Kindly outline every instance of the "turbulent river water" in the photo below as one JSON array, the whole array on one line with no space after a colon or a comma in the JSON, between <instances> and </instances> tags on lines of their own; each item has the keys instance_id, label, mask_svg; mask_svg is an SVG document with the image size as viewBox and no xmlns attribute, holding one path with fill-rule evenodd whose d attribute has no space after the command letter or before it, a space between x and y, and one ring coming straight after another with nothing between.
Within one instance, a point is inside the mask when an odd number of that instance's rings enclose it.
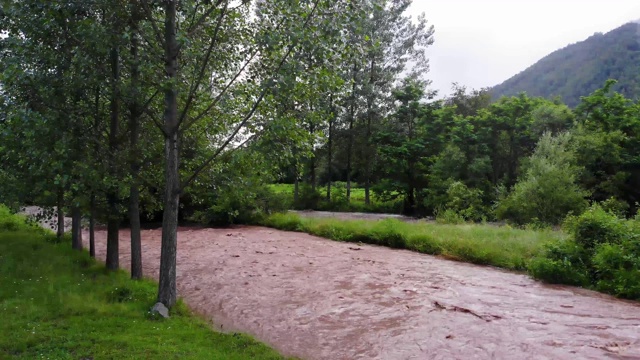
<instances>
[{"instance_id":1,"label":"turbulent river water","mask_svg":"<svg viewBox=\"0 0 640 360\"><path fill-rule=\"evenodd\" d=\"M605 358L640 359L640 304L618 300L595 292L569 287L542 285L526 276L491 268L456 262L401 250L336 242L300 233L287 232L258 227L237 227L229 229L181 228L179 234L177 278L179 294L195 310L210 319L215 326L224 331L246 332L267 343L286 355L310 359L599 359ZM145 275L157 278L160 252L160 230L143 230L143 258ZM121 267L129 267L128 230L121 232ZM97 257L104 259L106 244L106 231L97 231Z\"/></svg>"}]
</instances>

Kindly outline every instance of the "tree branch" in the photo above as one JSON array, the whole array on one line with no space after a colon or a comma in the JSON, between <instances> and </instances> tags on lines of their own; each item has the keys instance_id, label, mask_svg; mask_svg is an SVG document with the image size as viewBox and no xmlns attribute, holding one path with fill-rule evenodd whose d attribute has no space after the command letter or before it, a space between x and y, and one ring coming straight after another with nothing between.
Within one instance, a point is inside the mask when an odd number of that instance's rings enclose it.
<instances>
[{"instance_id":1,"label":"tree branch","mask_svg":"<svg viewBox=\"0 0 640 360\"><path fill-rule=\"evenodd\" d=\"M185 118L188 111L195 97L195 94L203 79L205 74L206 69L214 47L218 41L218 34L226 12L228 4L227 2L221 12L209 47L204 58L198 75L190 90L186 103L179 117L178 126L182 123Z\"/></svg>"},{"instance_id":2,"label":"tree branch","mask_svg":"<svg viewBox=\"0 0 640 360\"><path fill-rule=\"evenodd\" d=\"M225 9L226 9L228 5L228 1L226 0L218 0L215 4L210 7L198 20L197 22L193 24L187 29L187 33L186 37L189 38L195 33L204 22L219 5L224 1L225 1Z\"/></svg>"},{"instance_id":3,"label":"tree branch","mask_svg":"<svg viewBox=\"0 0 640 360\"><path fill-rule=\"evenodd\" d=\"M145 10L146 14L147 17L152 26L154 34L156 37L156 39L160 45L164 44L163 35L161 31L159 29L153 18L153 14L147 3L147 1L141 1L143 9Z\"/></svg>"},{"instance_id":4,"label":"tree branch","mask_svg":"<svg viewBox=\"0 0 640 360\"><path fill-rule=\"evenodd\" d=\"M226 141L219 147L217 151L195 170L193 174L183 183L180 189L181 193L204 169L206 169L229 144L236 137L238 133L252 117L267 93L270 90L276 76L286 61L293 50L296 44L291 44L282 58L277 67L273 72L271 78L255 102L250 110L245 116L240 123L238 123ZM305 21L303 25L303 29L307 27L310 20L313 16L320 0L316 0L312 9Z\"/></svg>"},{"instance_id":5,"label":"tree branch","mask_svg":"<svg viewBox=\"0 0 640 360\"><path fill-rule=\"evenodd\" d=\"M222 97L244 71L251 62L258 52L257 49L244 64L238 72L234 76L225 86L222 90L213 100L210 105L188 123L182 130L184 132L209 113L218 103Z\"/></svg>"}]
</instances>

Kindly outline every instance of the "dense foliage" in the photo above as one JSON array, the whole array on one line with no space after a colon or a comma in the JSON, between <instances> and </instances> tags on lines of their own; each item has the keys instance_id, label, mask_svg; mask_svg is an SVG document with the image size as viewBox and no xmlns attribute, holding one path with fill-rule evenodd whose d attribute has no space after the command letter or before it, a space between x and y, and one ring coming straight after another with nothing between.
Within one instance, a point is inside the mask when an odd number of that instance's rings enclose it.
<instances>
[{"instance_id":1,"label":"dense foliage","mask_svg":"<svg viewBox=\"0 0 640 360\"><path fill-rule=\"evenodd\" d=\"M527 69L491 89L495 99L504 96L512 96L524 91L531 96L538 96L548 98L560 96L565 103L571 107L577 106L580 102L580 98L598 89L608 79L615 79L619 81L615 89L625 96L632 99L638 99L640 92L640 42L638 36L640 24L636 23L628 23L605 34L597 33L585 40L556 51L545 57Z\"/></svg>"},{"instance_id":2,"label":"dense foliage","mask_svg":"<svg viewBox=\"0 0 640 360\"><path fill-rule=\"evenodd\" d=\"M640 300L640 222L638 218L627 220L621 218L597 205L595 205L583 214L569 218L565 225L572 238L565 242L552 242L547 246L543 255L533 260L529 266L529 270L532 275L548 282L564 284L584 286L625 298Z\"/></svg>"},{"instance_id":3,"label":"dense foliage","mask_svg":"<svg viewBox=\"0 0 640 360\"><path fill-rule=\"evenodd\" d=\"M306 208L344 210L338 201L352 203L350 192L345 198L340 188L335 188L336 180L346 182L347 187L362 186L365 193L370 190L375 195L353 200L365 210L374 211L384 203L401 201L404 214L435 216L446 222L507 220L517 224L558 225L569 214L579 215L592 202L605 202L625 215L634 215L639 200L640 160L638 138L640 131L640 103L631 101L613 90L616 81L608 81L599 89L584 97L574 111L558 100L533 98L523 94L513 97L505 97L494 103L489 102L486 90L472 91L457 87L454 97L441 101L431 100L425 82L411 77L401 80L388 95L393 105L367 136L364 120L351 129L348 113L338 116L332 130L332 137L349 139L350 134L358 139L369 136L374 140L364 145L356 140L352 147L353 151L369 151L373 160L369 163L349 163L341 155L350 148L349 142L329 144L328 137L313 153L315 164L331 163L333 168L346 170L351 167L351 173L327 174L323 166L305 167L302 176L305 186L299 186L298 198L314 200L302 203ZM316 188L323 183L331 197L325 201Z\"/></svg>"}]
</instances>

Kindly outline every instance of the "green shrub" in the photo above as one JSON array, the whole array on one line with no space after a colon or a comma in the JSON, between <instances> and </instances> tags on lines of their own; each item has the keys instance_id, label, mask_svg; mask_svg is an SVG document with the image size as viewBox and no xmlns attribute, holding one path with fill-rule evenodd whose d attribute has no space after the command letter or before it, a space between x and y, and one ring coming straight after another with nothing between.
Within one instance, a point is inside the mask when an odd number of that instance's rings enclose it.
<instances>
[{"instance_id":1,"label":"green shrub","mask_svg":"<svg viewBox=\"0 0 640 360\"><path fill-rule=\"evenodd\" d=\"M436 211L436 222L440 224L461 224L465 222L465 218L453 209L447 209L443 211Z\"/></svg>"},{"instance_id":2,"label":"green shrub","mask_svg":"<svg viewBox=\"0 0 640 360\"><path fill-rule=\"evenodd\" d=\"M255 188L231 189L223 188L210 200L212 204L207 209L195 212L190 218L190 220L205 224L220 226L239 223L244 224L257 222L266 215L279 212L286 211L289 207L287 194L277 193L265 186L259 186Z\"/></svg>"},{"instance_id":3,"label":"green shrub","mask_svg":"<svg viewBox=\"0 0 640 360\"><path fill-rule=\"evenodd\" d=\"M595 286L597 290L609 293L619 297L634 299L640 299L640 253L636 251L639 247L637 241L628 240L621 244L610 244L606 243L598 246L592 259L593 267L595 270L596 281Z\"/></svg>"},{"instance_id":4,"label":"green shrub","mask_svg":"<svg viewBox=\"0 0 640 360\"><path fill-rule=\"evenodd\" d=\"M619 217L624 218L630 210L630 207L628 203L620 200L614 197L613 197L601 202L600 205L602 209Z\"/></svg>"},{"instance_id":5,"label":"green shrub","mask_svg":"<svg viewBox=\"0 0 640 360\"><path fill-rule=\"evenodd\" d=\"M532 259L528 265L529 273L535 278L551 283L584 286L588 286L590 282L588 267L588 255L582 246L574 242L570 241L556 242L545 245L543 255Z\"/></svg>"},{"instance_id":6,"label":"green shrub","mask_svg":"<svg viewBox=\"0 0 640 360\"><path fill-rule=\"evenodd\" d=\"M576 243L588 250L593 249L596 245L604 243L618 243L629 236L630 229L627 225L625 220L619 218L615 215L602 209L599 205L595 205L579 216L568 218L565 224L565 228L574 238Z\"/></svg>"},{"instance_id":7,"label":"green shrub","mask_svg":"<svg viewBox=\"0 0 640 360\"><path fill-rule=\"evenodd\" d=\"M21 231L25 230L36 231L44 231L39 225L32 222L28 220L25 216L17 214L12 213L10 209L6 206L0 203L0 231Z\"/></svg>"},{"instance_id":8,"label":"green shrub","mask_svg":"<svg viewBox=\"0 0 640 360\"><path fill-rule=\"evenodd\" d=\"M301 184L299 188L299 195L297 201L293 204L296 209L302 210L313 209L317 209L319 204L324 198L316 186L315 190L311 185L307 184Z\"/></svg>"},{"instance_id":9,"label":"green shrub","mask_svg":"<svg viewBox=\"0 0 640 360\"><path fill-rule=\"evenodd\" d=\"M528 265L529 272L533 277L549 283L582 286L588 286L590 282L589 279L588 272L584 269L577 267L568 260L557 260L541 257L533 259Z\"/></svg>"},{"instance_id":10,"label":"green shrub","mask_svg":"<svg viewBox=\"0 0 640 360\"><path fill-rule=\"evenodd\" d=\"M482 198L483 194L482 190L467 187L463 182L455 181L450 184L447 191L447 197L448 201L446 205L447 210L451 210L458 214L465 220L477 222L486 217L486 211L483 205Z\"/></svg>"},{"instance_id":11,"label":"green shrub","mask_svg":"<svg viewBox=\"0 0 640 360\"><path fill-rule=\"evenodd\" d=\"M636 220L625 220L604 209L597 204L579 216L571 216L565 222L565 228L572 236L572 240L561 243L554 243L547 245L543 256L536 258L529 263L529 271L534 277L547 282L583 286L588 287L620 297L640 300L640 223Z\"/></svg>"}]
</instances>

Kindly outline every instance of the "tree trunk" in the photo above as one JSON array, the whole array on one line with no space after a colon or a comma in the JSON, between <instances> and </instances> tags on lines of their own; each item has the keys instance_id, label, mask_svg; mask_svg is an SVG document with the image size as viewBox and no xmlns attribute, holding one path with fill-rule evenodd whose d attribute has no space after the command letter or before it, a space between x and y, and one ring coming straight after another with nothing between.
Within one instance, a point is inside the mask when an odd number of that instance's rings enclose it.
<instances>
[{"instance_id":1,"label":"tree trunk","mask_svg":"<svg viewBox=\"0 0 640 360\"><path fill-rule=\"evenodd\" d=\"M117 197L114 193L110 193L107 197L108 206L107 233L107 241L106 266L108 270L117 270L119 267L119 223L118 216Z\"/></svg>"},{"instance_id":2,"label":"tree trunk","mask_svg":"<svg viewBox=\"0 0 640 360\"><path fill-rule=\"evenodd\" d=\"M349 125L348 148L347 146L347 170L346 168L347 173L346 196L347 203L350 203L351 191L351 183L352 161L353 135L352 136L353 127L353 119L351 116L350 120Z\"/></svg>"},{"instance_id":3,"label":"tree trunk","mask_svg":"<svg viewBox=\"0 0 640 360\"><path fill-rule=\"evenodd\" d=\"M63 211L64 203L64 190L62 187L58 189L57 202L57 236L60 241L64 235L65 231L64 210Z\"/></svg>"},{"instance_id":4,"label":"tree trunk","mask_svg":"<svg viewBox=\"0 0 640 360\"><path fill-rule=\"evenodd\" d=\"M176 39L176 1L165 1L165 60L167 79L169 84L165 90L164 130L165 134L165 194L162 230L162 237L158 297L158 301L170 308L175 305L177 296L176 281L177 233L179 198L180 194L179 173L177 92L175 82L178 71L178 45Z\"/></svg>"},{"instance_id":5,"label":"tree trunk","mask_svg":"<svg viewBox=\"0 0 640 360\"><path fill-rule=\"evenodd\" d=\"M365 204L370 205L371 165L373 149L371 149L372 120L373 114L372 110L374 101L375 85L375 57L372 57L370 63L369 92L367 100L367 126L365 144L367 150L365 154Z\"/></svg>"},{"instance_id":6,"label":"tree trunk","mask_svg":"<svg viewBox=\"0 0 640 360\"><path fill-rule=\"evenodd\" d=\"M294 188L294 207L299 205L299 183L297 165L295 169Z\"/></svg>"},{"instance_id":7,"label":"tree trunk","mask_svg":"<svg viewBox=\"0 0 640 360\"><path fill-rule=\"evenodd\" d=\"M116 156L118 149L118 138L120 110L120 100L119 87L120 75L119 50L115 47L111 49L110 57L112 72L112 94L110 114L109 153L109 170L112 177L117 179L117 164ZM117 270L119 267L119 216L118 205L117 184L109 184L110 188L107 194L108 213L107 228L107 243L106 266L109 270Z\"/></svg>"},{"instance_id":8,"label":"tree trunk","mask_svg":"<svg viewBox=\"0 0 640 360\"><path fill-rule=\"evenodd\" d=\"M367 130L366 133L366 141L365 139L367 150L365 156L366 157L365 162L365 204L370 206L370 200L371 172L371 154L373 153L373 149L371 149L371 143L370 139L371 135L371 121L372 123L371 114L371 104L369 104L368 107Z\"/></svg>"},{"instance_id":9,"label":"tree trunk","mask_svg":"<svg viewBox=\"0 0 640 360\"><path fill-rule=\"evenodd\" d=\"M326 198L328 202L331 202L331 196L332 174L332 160L333 142L332 144L333 138L333 123L335 118L333 106L333 96L330 97L330 102L331 116L329 120L328 137L328 143L327 147L328 149L327 170L327 174L328 178Z\"/></svg>"},{"instance_id":10,"label":"tree trunk","mask_svg":"<svg viewBox=\"0 0 640 360\"><path fill-rule=\"evenodd\" d=\"M96 200L95 189L90 196L90 208L89 231L89 252L91 257L95 259L95 228L96 206ZM100 86L96 86L95 90L94 105L94 127L93 131L97 133L101 119L100 112ZM99 157L100 151L100 143L96 141L94 145L94 155L96 159Z\"/></svg>"},{"instance_id":11,"label":"tree trunk","mask_svg":"<svg viewBox=\"0 0 640 360\"><path fill-rule=\"evenodd\" d=\"M134 17L132 26L131 43L131 47L130 51L132 60L131 73L131 86L132 100L130 104L129 122L130 138L130 151L129 156L132 181L129 191L129 211L131 250L131 279L140 279L143 277L142 268L141 231L139 201L139 185L137 180L140 167L138 159L139 118L140 114L138 99L139 94L138 90L139 80L137 28L137 18Z\"/></svg>"},{"instance_id":12,"label":"tree trunk","mask_svg":"<svg viewBox=\"0 0 640 360\"><path fill-rule=\"evenodd\" d=\"M75 250L82 250L83 246L82 245L81 220L82 217L80 207L75 203L72 209L72 248Z\"/></svg>"},{"instance_id":13,"label":"tree trunk","mask_svg":"<svg viewBox=\"0 0 640 360\"><path fill-rule=\"evenodd\" d=\"M309 170L310 172L310 180L312 192L314 195L316 191L316 162L315 153L312 153L309 164L310 168ZM315 130L314 124L310 124L310 133L313 134Z\"/></svg>"},{"instance_id":14,"label":"tree trunk","mask_svg":"<svg viewBox=\"0 0 640 360\"><path fill-rule=\"evenodd\" d=\"M408 215L414 215L415 211L415 204L416 206L415 199L415 190L413 186L409 186L407 196L407 206L405 210L405 214Z\"/></svg>"},{"instance_id":15,"label":"tree trunk","mask_svg":"<svg viewBox=\"0 0 640 360\"><path fill-rule=\"evenodd\" d=\"M89 231L89 252L91 257L95 259L95 195L91 194L90 205L90 210Z\"/></svg>"},{"instance_id":16,"label":"tree trunk","mask_svg":"<svg viewBox=\"0 0 640 360\"><path fill-rule=\"evenodd\" d=\"M357 65L354 63L352 71L352 81L353 81L351 94L351 98L349 112L348 144L347 145L347 173L346 196L347 202L350 203L351 191L352 156L354 137L353 131L355 118L356 84L356 77Z\"/></svg>"}]
</instances>

